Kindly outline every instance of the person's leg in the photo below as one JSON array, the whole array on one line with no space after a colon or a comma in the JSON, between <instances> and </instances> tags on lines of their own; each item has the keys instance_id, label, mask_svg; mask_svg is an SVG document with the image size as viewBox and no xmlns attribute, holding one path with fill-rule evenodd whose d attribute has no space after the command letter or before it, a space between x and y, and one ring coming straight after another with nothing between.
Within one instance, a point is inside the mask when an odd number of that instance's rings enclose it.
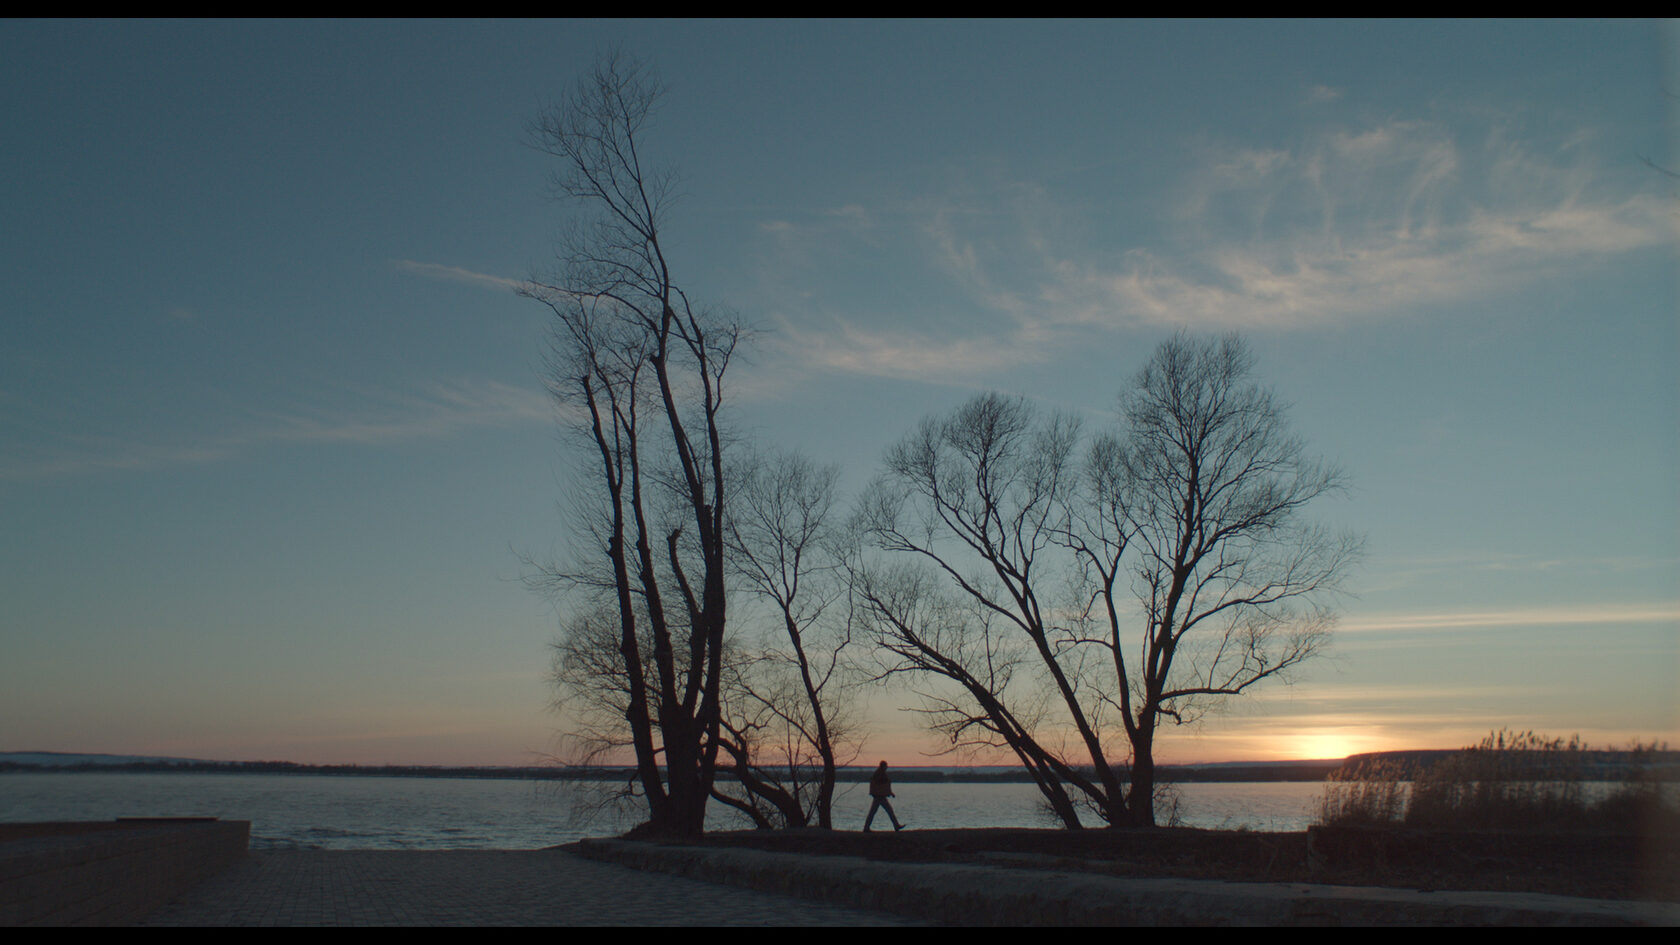
<instances>
[{"instance_id":1,"label":"person's leg","mask_svg":"<svg viewBox=\"0 0 1680 945\"><path fill-rule=\"evenodd\" d=\"M873 819L877 811L884 803L884 799L879 797L873 797L871 806L867 815L863 830L866 832L870 831Z\"/></svg>"},{"instance_id":2,"label":"person's leg","mask_svg":"<svg viewBox=\"0 0 1680 945\"><path fill-rule=\"evenodd\" d=\"M889 800L885 798L879 798L880 805L884 807L888 814L894 826L895 831L904 829L902 824L898 820Z\"/></svg>"}]
</instances>

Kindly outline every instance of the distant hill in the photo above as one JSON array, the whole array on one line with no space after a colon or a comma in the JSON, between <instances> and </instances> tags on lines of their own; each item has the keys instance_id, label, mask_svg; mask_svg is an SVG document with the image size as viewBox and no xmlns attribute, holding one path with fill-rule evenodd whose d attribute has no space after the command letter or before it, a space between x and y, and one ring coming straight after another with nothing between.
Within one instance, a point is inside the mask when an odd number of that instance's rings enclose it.
<instances>
[{"instance_id":1,"label":"distant hill","mask_svg":"<svg viewBox=\"0 0 1680 945\"><path fill-rule=\"evenodd\" d=\"M0 752L0 766L8 763L33 767L108 766L142 764L214 764L198 759L191 759L162 756L148 756L36 751L32 752Z\"/></svg>"},{"instance_id":2,"label":"distant hill","mask_svg":"<svg viewBox=\"0 0 1680 945\"><path fill-rule=\"evenodd\" d=\"M1448 758L1471 751L1499 754L1502 762L1519 771L1525 767L1554 770L1563 762L1578 765L1577 777L1582 780L1620 780L1639 773L1654 774L1658 779L1668 781L1680 780L1680 751L1581 750L1577 752L1482 749L1455 749L1451 750L1414 750L1367 753L1350 756L1340 767L1340 776L1352 779L1372 776L1414 778Z\"/></svg>"},{"instance_id":3,"label":"distant hill","mask_svg":"<svg viewBox=\"0 0 1680 945\"><path fill-rule=\"evenodd\" d=\"M633 773L629 767L357 765L308 765L282 761L216 761L175 757L53 752L0 752L0 771L52 770L101 772L120 771L175 773L246 773L558 780L628 780ZM1343 778L1376 777L1410 779L1463 750L1410 750L1359 754L1343 760L1247 761L1158 766L1157 779L1163 782L1320 782L1334 773ZM1619 780L1644 770L1663 780L1680 781L1680 751L1642 752L1638 757L1627 751L1590 750L1579 752L1577 777L1586 780ZM906 783L1030 783L1030 776L1017 766L905 766L891 769L894 780ZM874 771L873 765L841 768L837 777L844 782L867 782ZM1557 753L1513 752L1519 767L1524 755L1534 755L1535 766L1557 763ZM1123 779L1128 772L1123 766L1116 771ZM719 778L732 777L720 769Z\"/></svg>"}]
</instances>

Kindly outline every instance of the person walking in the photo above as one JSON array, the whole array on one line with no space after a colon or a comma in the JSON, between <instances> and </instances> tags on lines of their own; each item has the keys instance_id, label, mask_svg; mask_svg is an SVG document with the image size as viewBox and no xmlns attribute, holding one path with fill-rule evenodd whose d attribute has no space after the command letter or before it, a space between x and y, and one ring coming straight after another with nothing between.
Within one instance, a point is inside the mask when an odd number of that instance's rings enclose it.
<instances>
[{"instance_id":1,"label":"person walking","mask_svg":"<svg viewBox=\"0 0 1680 945\"><path fill-rule=\"evenodd\" d=\"M904 825L899 822L888 798L894 796L890 778L887 772L888 763L883 759L870 781L870 791L872 803L863 828L864 832L870 832L872 822L878 809L884 808L893 824L895 831L904 830Z\"/></svg>"}]
</instances>

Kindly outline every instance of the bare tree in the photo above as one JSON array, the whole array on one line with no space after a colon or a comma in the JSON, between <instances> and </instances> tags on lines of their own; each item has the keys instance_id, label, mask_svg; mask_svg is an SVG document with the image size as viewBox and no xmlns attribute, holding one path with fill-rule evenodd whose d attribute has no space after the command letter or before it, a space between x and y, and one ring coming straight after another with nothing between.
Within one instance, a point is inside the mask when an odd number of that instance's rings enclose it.
<instances>
[{"instance_id":1,"label":"bare tree","mask_svg":"<svg viewBox=\"0 0 1680 945\"><path fill-rule=\"evenodd\" d=\"M872 625L902 662L893 669L937 674L958 683L968 698L948 701L939 711L943 728L985 732L1017 754L1065 825L1080 825L1069 794L1110 824L1153 825L1155 735L1162 719L1191 722L1206 704L1286 673L1321 650L1333 618L1325 602L1360 551L1357 538L1330 535L1301 518L1305 504L1340 487L1339 473L1309 458L1272 394L1251 381L1253 359L1238 338L1202 342L1182 334L1161 346L1121 401L1122 433L1097 437L1078 461L1078 426L1063 416L1043 419L1022 400L982 394L944 420L931 420L887 455L886 473L865 513L878 548L918 555L975 605L973 617L945 623L944 641L915 630L914 607L877 598ZM995 648L974 643L1003 628L1022 639L1038 677L1033 688L1052 708L1025 712L996 683ZM1130 780L1122 786L1116 760L1129 751ZM1142 631L1128 644L1126 630L1136 620Z\"/></svg>"},{"instance_id":2,"label":"bare tree","mask_svg":"<svg viewBox=\"0 0 1680 945\"><path fill-rule=\"evenodd\" d=\"M767 645L739 663L726 703L726 750L731 754L738 780L751 798L719 797L763 822L751 803L754 797L775 807L782 825L832 827L832 803L841 751L851 758L843 720L848 688L841 657L852 639L836 605L843 596L836 518L838 466L818 467L799 454L752 455L741 466L729 528L730 566L745 590L767 607L776 626Z\"/></svg>"},{"instance_id":3,"label":"bare tree","mask_svg":"<svg viewBox=\"0 0 1680 945\"><path fill-rule=\"evenodd\" d=\"M726 489L723 430L724 376L742 332L736 324L695 307L676 282L661 239L674 179L645 165L639 138L660 95L660 87L639 64L615 55L602 60L563 103L537 120L530 133L536 146L560 161L553 182L558 193L581 204L588 214L562 245L552 275L532 280L523 292L552 310L551 390L595 458L577 510L593 543L574 565L546 568L541 583L579 598L572 605L586 611L603 606L616 618L617 666L624 678L612 684L613 705L622 709L652 832L683 837L701 832L720 745L722 663L726 607ZM598 636L600 621L571 624Z\"/></svg>"},{"instance_id":4,"label":"bare tree","mask_svg":"<svg viewBox=\"0 0 1680 945\"><path fill-rule=\"evenodd\" d=\"M1303 441L1289 431L1284 410L1270 391L1252 383L1253 356L1236 336L1200 341L1181 334L1161 346L1121 402L1125 438L1099 442L1091 454L1088 480L1098 493L1093 507L1105 524L1082 529L1076 550L1100 577L1102 645L1113 658L1126 733L1132 749L1128 810L1132 824L1153 824L1154 738L1162 718L1190 722L1209 700L1239 694L1259 683L1282 675L1322 650L1335 619L1327 599L1359 556L1363 544L1356 536L1331 533L1303 518L1304 506L1344 485L1341 472L1308 456ZM1116 586L1127 551L1132 552L1129 586L1144 623L1136 668L1127 668Z\"/></svg>"},{"instance_id":5,"label":"bare tree","mask_svg":"<svg viewBox=\"0 0 1680 945\"><path fill-rule=\"evenodd\" d=\"M887 580L866 574L859 595L881 646L900 660L888 673L922 672L956 682L965 700L923 692L935 725L957 744L1008 746L1034 778L1058 817L1070 828L1080 821L1063 785L1073 784L1090 795L1103 796L1103 790L1045 743L1042 712L1020 708L1043 681L1056 689L1064 712L1051 721L1049 729L1072 728L1101 759L1100 737L1059 654L1061 636L1043 586L1055 584L1053 567L1066 491L1074 486L1069 467L1078 438L1078 424L1062 416L1042 424L1026 402L988 393L974 398L946 419L924 421L916 432L886 453L886 475L865 506L866 524L880 549L914 554L942 573L974 607L962 608L929 588L929 575L917 571ZM1003 642L1006 629L1024 641L1044 679L1016 680L1022 659Z\"/></svg>"},{"instance_id":6,"label":"bare tree","mask_svg":"<svg viewBox=\"0 0 1680 945\"><path fill-rule=\"evenodd\" d=\"M952 752L1004 747L1014 754L1040 790L1054 815L1071 829L1081 826L1069 784L1078 775L1052 744L1042 743L1047 705L1032 676L1033 660L1010 625L980 594L947 592L935 567L897 566L858 568L853 575L854 617L874 638L876 656L883 666L879 678L905 678L923 703L916 711L926 716L932 729L948 739Z\"/></svg>"}]
</instances>

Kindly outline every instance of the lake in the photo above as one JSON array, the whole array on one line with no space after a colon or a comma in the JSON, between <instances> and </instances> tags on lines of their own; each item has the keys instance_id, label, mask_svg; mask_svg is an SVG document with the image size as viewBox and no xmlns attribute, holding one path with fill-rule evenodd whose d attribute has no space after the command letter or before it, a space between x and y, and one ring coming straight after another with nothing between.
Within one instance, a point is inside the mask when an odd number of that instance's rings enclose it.
<instances>
[{"instance_id":1,"label":"lake","mask_svg":"<svg viewBox=\"0 0 1680 945\"><path fill-rule=\"evenodd\" d=\"M640 819L631 814L589 813L595 783L555 781L257 774L63 773L0 773L0 822L107 820L120 816L208 816L252 821L252 848L393 849L532 849L621 832ZM897 783L894 807L909 828L1052 827L1033 784ZM1315 818L1322 782L1178 784L1180 823L1194 827L1275 831L1303 830ZM836 819L842 829L860 829L869 805L866 784L842 784L837 792ZM708 827L727 830L748 825L733 812L713 803Z\"/></svg>"}]
</instances>

